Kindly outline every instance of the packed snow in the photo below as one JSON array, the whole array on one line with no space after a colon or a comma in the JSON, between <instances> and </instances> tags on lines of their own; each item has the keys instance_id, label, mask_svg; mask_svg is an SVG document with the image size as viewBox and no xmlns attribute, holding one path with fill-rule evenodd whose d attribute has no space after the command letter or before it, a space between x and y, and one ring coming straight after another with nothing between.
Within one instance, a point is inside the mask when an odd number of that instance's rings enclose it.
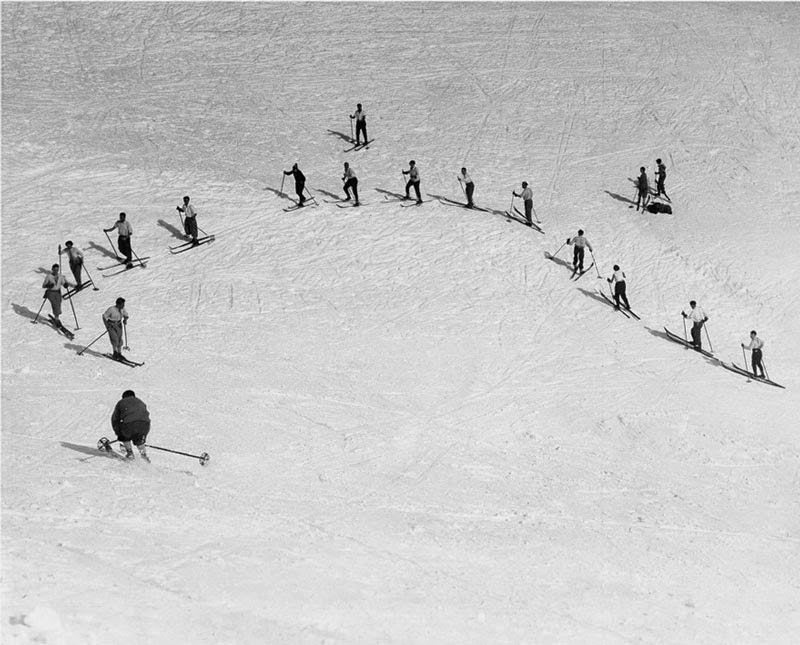
<instances>
[{"instance_id":1,"label":"packed snow","mask_svg":"<svg viewBox=\"0 0 800 645\"><path fill-rule=\"evenodd\" d=\"M800 632L800 394L800 261L800 187L800 4L237 3L2 3L2 639L4 643L98 644L437 643L793 643ZM153 463L127 462L96 450L115 404L126 388L146 402L154 424L148 442L209 460L150 450ZM65 303L62 320L77 336L71 342L37 316L45 274L68 238L84 251L95 285ZM107 338L77 354L104 331L100 316L120 295L127 300L129 357L146 364L134 369L106 359ZM653 177L656 157L665 160L672 215L631 209L639 166ZM133 226L133 249L148 265L104 278L114 253L103 233L124 210ZM664 326L680 335L691 298L706 309L713 359L668 340ZM782 389L727 371L718 361L741 363L751 328L764 340L767 371ZM213 242L174 256L166 248L184 242L177 210L188 194ZM502 216L522 181L530 182L544 235ZM630 303L642 322L617 314L600 296L615 263L626 272ZM597 267L571 282L571 247L546 260L581 227L592 245ZM287 212L295 186L281 174L298 162L319 205ZM386 196L404 191L403 170L415 159L425 203L408 209ZM344 160L359 176L360 208L337 208ZM497 212L469 211L437 199L464 200L456 176L464 165L476 182L475 203ZM350 151L350 118L359 101L367 113L370 148Z\"/></svg>"}]
</instances>

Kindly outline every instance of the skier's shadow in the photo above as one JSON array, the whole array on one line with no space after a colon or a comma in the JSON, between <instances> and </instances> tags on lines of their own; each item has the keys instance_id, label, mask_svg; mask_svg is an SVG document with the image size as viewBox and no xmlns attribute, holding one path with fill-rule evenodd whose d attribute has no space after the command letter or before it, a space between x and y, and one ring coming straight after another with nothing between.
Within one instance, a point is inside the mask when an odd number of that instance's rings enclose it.
<instances>
[{"instance_id":1,"label":"skier's shadow","mask_svg":"<svg viewBox=\"0 0 800 645\"><path fill-rule=\"evenodd\" d=\"M343 140L349 143L354 143L353 138L348 134L328 129L327 134L337 136Z\"/></svg>"},{"instance_id":2,"label":"skier's shadow","mask_svg":"<svg viewBox=\"0 0 800 645\"><path fill-rule=\"evenodd\" d=\"M92 241L88 242L89 247L100 252L107 257L114 259L120 259L114 252L110 251L106 248Z\"/></svg>"},{"instance_id":3,"label":"skier's shadow","mask_svg":"<svg viewBox=\"0 0 800 645\"><path fill-rule=\"evenodd\" d=\"M374 190L385 195L400 199L405 201L406 197L405 194L400 193L376 187Z\"/></svg>"},{"instance_id":4,"label":"skier's shadow","mask_svg":"<svg viewBox=\"0 0 800 645\"><path fill-rule=\"evenodd\" d=\"M333 193L323 189L317 188L315 188L316 191L322 194L332 198L340 201L342 198L340 194Z\"/></svg>"},{"instance_id":5,"label":"skier's shadow","mask_svg":"<svg viewBox=\"0 0 800 645\"><path fill-rule=\"evenodd\" d=\"M288 198L288 195L284 192L278 189L273 188L265 185L264 190L269 191L282 198Z\"/></svg>"},{"instance_id":6,"label":"skier's shadow","mask_svg":"<svg viewBox=\"0 0 800 645\"><path fill-rule=\"evenodd\" d=\"M169 232L176 238L180 240L185 240L186 235L175 226L169 223L162 219L157 220L158 224Z\"/></svg>"},{"instance_id":7,"label":"skier's shadow","mask_svg":"<svg viewBox=\"0 0 800 645\"><path fill-rule=\"evenodd\" d=\"M633 205L635 205L635 201L632 200L624 196L606 190L603 191L613 198L619 201Z\"/></svg>"},{"instance_id":8,"label":"skier's shadow","mask_svg":"<svg viewBox=\"0 0 800 645\"><path fill-rule=\"evenodd\" d=\"M555 263L560 265L572 271L573 267L571 263L563 259L556 256L551 255L549 252L545 252L545 258L554 262Z\"/></svg>"},{"instance_id":9,"label":"skier's shadow","mask_svg":"<svg viewBox=\"0 0 800 645\"><path fill-rule=\"evenodd\" d=\"M64 346L67 349L74 351L76 355L84 349L85 345L81 345L73 343L65 343ZM80 356L87 355L99 358L105 358L104 353L89 349L84 350Z\"/></svg>"},{"instance_id":10,"label":"skier's shadow","mask_svg":"<svg viewBox=\"0 0 800 645\"><path fill-rule=\"evenodd\" d=\"M609 304L600 294L595 291L591 291L584 288L580 287L577 289L586 296L591 298L603 304L608 308Z\"/></svg>"},{"instance_id":11,"label":"skier's shadow","mask_svg":"<svg viewBox=\"0 0 800 645\"><path fill-rule=\"evenodd\" d=\"M649 327L645 326L645 329L652 335L660 339L668 341L671 344L675 345L676 343L670 339L668 335L662 330L653 329Z\"/></svg>"},{"instance_id":12,"label":"skier's shadow","mask_svg":"<svg viewBox=\"0 0 800 645\"><path fill-rule=\"evenodd\" d=\"M112 459L118 458L112 453L98 450L97 448L63 441L59 442L61 446L89 456L83 458L79 458L79 460L84 462L96 457L102 457Z\"/></svg>"},{"instance_id":13,"label":"skier's shadow","mask_svg":"<svg viewBox=\"0 0 800 645\"><path fill-rule=\"evenodd\" d=\"M28 319L32 321L36 319L37 313L29 309L25 306L14 303L11 303L13 309L16 314Z\"/></svg>"}]
</instances>

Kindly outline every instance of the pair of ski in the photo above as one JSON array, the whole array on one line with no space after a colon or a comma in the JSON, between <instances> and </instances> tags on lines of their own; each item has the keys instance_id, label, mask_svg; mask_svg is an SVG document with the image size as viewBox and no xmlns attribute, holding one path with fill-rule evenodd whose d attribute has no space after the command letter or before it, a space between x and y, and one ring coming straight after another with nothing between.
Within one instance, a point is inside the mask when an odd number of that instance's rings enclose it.
<instances>
[{"instance_id":1,"label":"pair of ski","mask_svg":"<svg viewBox=\"0 0 800 645\"><path fill-rule=\"evenodd\" d=\"M768 384L785 390L785 386L764 377L757 377L751 372L742 368L734 363L728 364L716 358L713 353L696 347L689 341L675 334L665 327L664 327L667 337L672 341L682 345L718 362L723 368L755 381Z\"/></svg>"},{"instance_id":2,"label":"pair of ski","mask_svg":"<svg viewBox=\"0 0 800 645\"><path fill-rule=\"evenodd\" d=\"M574 268L570 278L571 281L576 282L592 268L595 266L593 261L588 267L581 271L576 267Z\"/></svg>"},{"instance_id":3,"label":"pair of ski","mask_svg":"<svg viewBox=\"0 0 800 645\"><path fill-rule=\"evenodd\" d=\"M94 291L99 291L99 287L95 286L92 280L88 280L90 281L83 282L80 289L74 289L69 290L63 294L63 299L69 299L76 294L87 289L90 285Z\"/></svg>"},{"instance_id":4,"label":"pair of ski","mask_svg":"<svg viewBox=\"0 0 800 645\"><path fill-rule=\"evenodd\" d=\"M133 453L127 453L123 444L120 444L120 448L119 452L112 448L111 444L116 442L119 440L109 441L106 437L102 437L97 444L97 449L101 452L112 456L125 462L130 463L134 461ZM149 456L140 453L140 457L147 463L151 463Z\"/></svg>"},{"instance_id":5,"label":"pair of ski","mask_svg":"<svg viewBox=\"0 0 800 645\"><path fill-rule=\"evenodd\" d=\"M613 307L618 311L628 318L632 317L637 320L641 320L638 314L637 314L627 307L618 307L616 303L607 295L601 290L597 290L600 295Z\"/></svg>"},{"instance_id":6,"label":"pair of ski","mask_svg":"<svg viewBox=\"0 0 800 645\"><path fill-rule=\"evenodd\" d=\"M115 264L104 267L97 267L102 272L109 271L118 267L122 266L122 269L109 273L102 273L103 277L110 277L138 267L146 267L145 261L150 259L150 256L144 256L132 262L131 266L127 266L127 261L123 259Z\"/></svg>"},{"instance_id":7,"label":"pair of ski","mask_svg":"<svg viewBox=\"0 0 800 645\"><path fill-rule=\"evenodd\" d=\"M375 138L369 140L362 143L357 143L351 140L351 142L353 145L352 147L344 150L345 153L353 151L357 151L365 149L369 149L370 144L375 141Z\"/></svg>"},{"instance_id":8,"label":"pair of ski","mask_svg":"<svg viewBox=\"0 0 800 645\"><path fill-rule=\"evenodd\" d=\"M303 204L296 203L292 206L282 209L285 212L292 212L309 206L316 207L319 205L316 201L316 198L312 197L305 200Z\"/></svg>"},{"instance_id":9,"label":"pair of ski","mask_svg":"<svg viewBox=\"0 0 800 645\"><path fill-rule=\"evenodd\" d=\"M48 315L48 321L53 328L59 333L71 341L75 339L75 334L66 328L61 322L56 320L52 315Z\"/></svg>"},{"instance_id":10,"label":"pair of ski","mask_svg":"<svg viewBox=\"0 0 800 645\"><path fill-rule=\"evenodd\" d=\"M361 200L357 203L351 201L347 199L343 199L341 200L322 200L326 203L331 203L336 205L337 207L345 209L346 208L355 208L367 205L369 205Z\"/></svg>"},{"instance_id":11,"label":"pair of ski","mask_svg":"<svg viewBox=\"0 0 800 645\"><path fill-rule=\"evenodd\" d=\"M428 203L424 200L415 200L409 196L407 196L397 193L389 193L394 196L394 199L390 199L389 194L384 194L384 203L400 203L400 207L409 207L420 206L425 203Z\"/></svg>"},{"instance_id":12,"label":"pair of ski","mask_svg":"<svg viewBox=\"0 0 800 645\"><path fill-rule=\"evenodd\" d=\"M205 235L197 239L197 244L193 241L186 242L169 248L170 253L175 254L181 253L211 242L215 241L215 235Z\"/></svg>"},{"instance_id":13,"label":"pair of ski","mask_svg":"<svg viewBox=\"0 0 800 645\"><path fill-rule=\"evenodd\" d=\"M124 357L120 358L116 358L111 354L107 353L103 353L103 356L115 362L117 362L130 367L139 367L144 365L144 362L136 362L131 360Z\"/></svg>"}]
</instances>

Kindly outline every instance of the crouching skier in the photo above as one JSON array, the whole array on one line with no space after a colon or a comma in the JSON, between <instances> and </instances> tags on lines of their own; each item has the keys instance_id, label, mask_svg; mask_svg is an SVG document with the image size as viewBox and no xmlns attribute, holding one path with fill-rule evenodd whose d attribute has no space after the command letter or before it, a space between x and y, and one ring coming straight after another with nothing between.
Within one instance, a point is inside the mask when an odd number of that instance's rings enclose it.
<instances>
[{"instance_id":1,"label":"crouching skier","mask_svg":"<svg viewBox=\"0 0 800 645\"><path fill-rule=\"evenodd\" d=\"M122 395L122 399L116 403L111 419L112 427L120 443L124 446L126 459L134 459L134 454L130 443L137 446L141 457L146 461L150 461L146 451L146 439L150 429L150 419L148 410L144 402L137 398L133 390L126 390Z\"/></svg>"}]
</instances>

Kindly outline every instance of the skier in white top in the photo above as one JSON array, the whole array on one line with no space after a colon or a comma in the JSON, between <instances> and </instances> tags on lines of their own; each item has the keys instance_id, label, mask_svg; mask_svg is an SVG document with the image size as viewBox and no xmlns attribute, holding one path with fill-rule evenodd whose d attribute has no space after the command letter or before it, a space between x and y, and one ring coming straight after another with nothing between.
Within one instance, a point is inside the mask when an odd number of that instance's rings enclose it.
<instances>
[{"instance_id":1,"label":"skier in white top","mask_svg":"<svg viewBox=\"0 0 800 645\"><path fill-rule=\"evenodd\" d=\"M196 219L197 213L193 206L189 202L191 197L187 196L183 196L183 206L177 206L176 209L185 216L183 221L185 233L192 238L192 245L195 246L199 244L198 239L198 228Z\"/></svg>"},{"instance_id":2,"label":"skier in white top","mask_svg":"<svg viewBox=\"0 0 800 645\"><path fill-rule=\"evenodd\" d=\"M463 183L467 200L467 208L473 208L474 206L473 197L475 186L467 171L466 167L461 169L461 174L457 176L458 181Z\"/></svg>"},{"instance_id":3,"label":"skier in white top","mask_svg":"<svg viewBox=\"0 0 800 645\"><path fill-rule=\"evenodd\" d=\"M368 142L366 123L366 114L362 107L362 104L358 103L357 105L357 109L354 114L350 116L351 119L355 119L356 145L360 145L360 134L363 133L364 141L365 146Z\"/></svg>"},{"instance_id":4,"label":"skier in white top","mask_svg":"<svg viewBox=\"0 0 800 645\"><path fill-rule=\"evenodd\" d=\"M344 162L344 173L342 179L344 183L344 191L346 195L345 201L351 200L350 189L353 191L354 202L354 206L360 206L357 187L358 183L358 179L354 171L350 166L348 162Z\"/></svg>"},{"instance_id":5,"label":"skier in white top","mask_svg":"<svg viewBox=\"0 0 800 645\"><path fill-rule=\"evenodd\" d=\"M402 170L402 174L410 176L406 185L405 192L405 198L410 200L410 188L413 187L417 196L417 203L421 205L422 201L420 190L420 174L414 160L409 161L409 170Z\"/></svg>"},{"instance_id":6,"label":"skier in white top","mask_svg":"<svg viewBox=\"0 0 800 645\"><path fill-rule=\"evenodd\" d=\"M132 268L132 251L130 239L132 235L132 226L126 219L126 213L122 212L119 215L119 220L111 227L103 230L107 233L112 231L116 228L118 232L118 249L125 257L127 268Z\"/></svg>"},{"instance_id":7,"label":"skier in white top","mask_svg":"<svg viewBox=\"0 0 800 645\"><path fill-rule=\"evenodd\" d=\"M749 345L745 346L744 343L741 344L742 348L753 351L751 360L753 373L754 377L758 377L757 370L760 371L760 377L765 379L765 373L762 361L763 357L763 353L764 341L758 338L756 330L752 330L750 333L750 341Z\"/></svg>"},{"instance_id":8,"label":"skier in white top","mask_svg":"<svg viewBox=\"0 0 800 645\"><path fill-rule=\"evenodd\" d=\"M612 277L607 279L609 284L614 284L614 299L616 304L615 309L620 310L620 299L624 302L626 308L630 310L630 306L626 294L626 277L624 273L616 263L613 268L614 271Z\"/></svg>"},{"instance_id":9,"label":"skier in white top","mask_svg":"<svg viewBox=\"0 0 800 645\"><path fill-rule=\"evenodd\" d=\"M532 195L532 191L527 182L523 181L522 184L522 192L519 194L514 191L511 193L516 197L521 197L523 200L525 211L526 222L528 226L532 226L532 220L531 216L533 207Z\"/></svg>"},{"instance_id":10,"label":"skier in white top","mask_svg":"<svg viewBox=\"0 0 800 645\"><path fill-rule=\"evenodd\" d=\"M696 301L692 300L690 302L691 311L687 314L684 310L681 313L683 317L692 321L693 325L691 330L692 344L698 351L702 349L702 342L701 332L704 324L708 319L708 317L702 308L698 307Z\"/></svg>"},{"instance_id":11,"label":"skier in white top","mask_svg":"<svg viewBox=\"0 0 800 645\"><path fill-rule=\"evenodd\" d=\"M594 252L588 240L584 236L584 230L578 230L577 236L572 238L567 238L566 244L574 246L573 259L573 269L575 273L579 272L583 273L584 267L584 260L585 248L588 248L590 252Z\"/></svg>"}]
</instances>

